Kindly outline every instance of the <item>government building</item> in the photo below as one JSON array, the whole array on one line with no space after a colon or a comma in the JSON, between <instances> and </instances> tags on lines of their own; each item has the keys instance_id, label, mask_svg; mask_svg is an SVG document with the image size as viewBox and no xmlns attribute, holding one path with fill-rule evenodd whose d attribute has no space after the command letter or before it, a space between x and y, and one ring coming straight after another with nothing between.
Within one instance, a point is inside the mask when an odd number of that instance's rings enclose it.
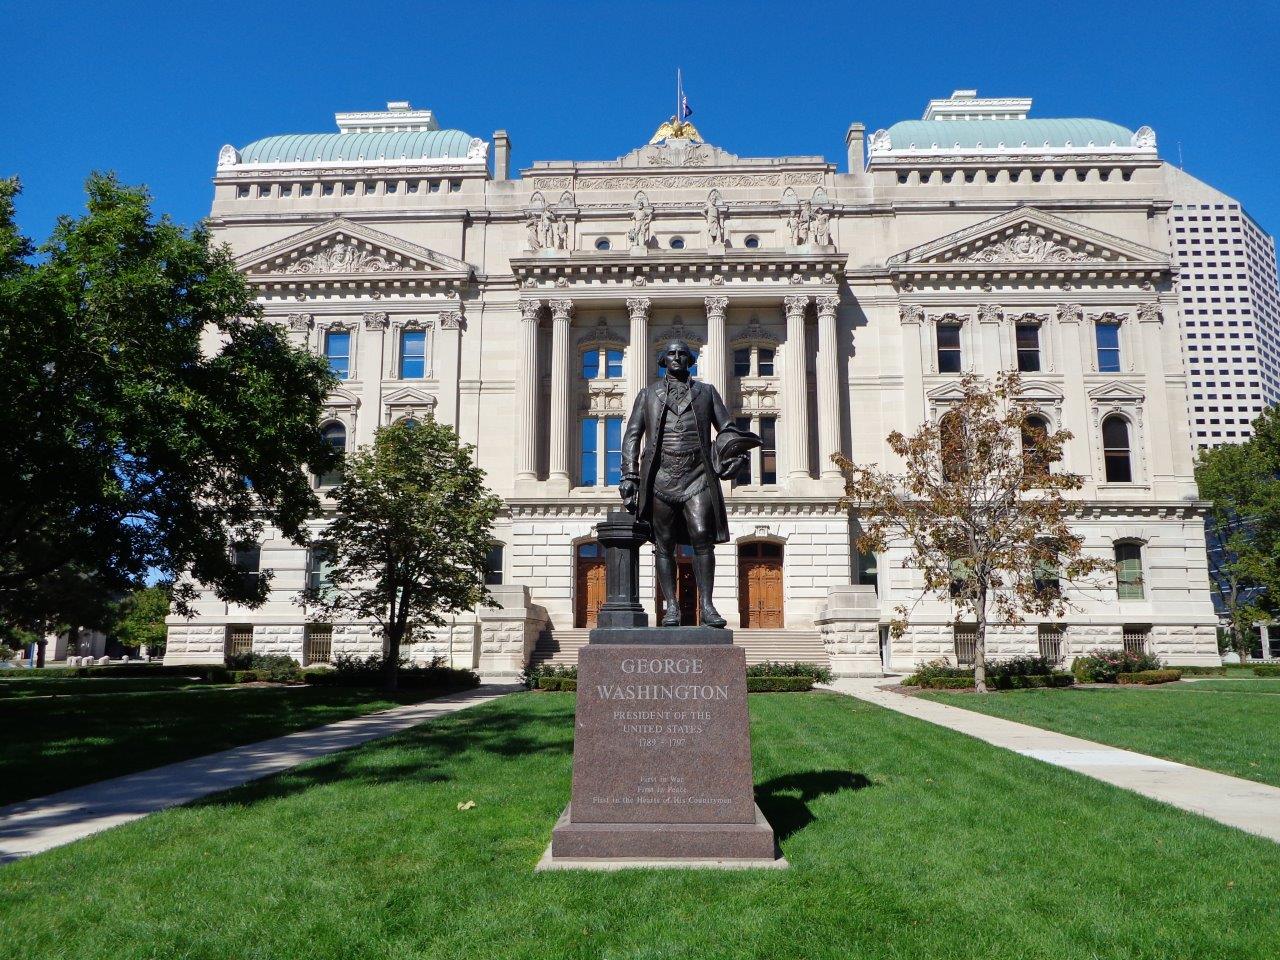
<instances>
[{"instance_id":1,"label":"government building","mask_svg":"<svg viewBox=\"0 0 1280 960\"><path fill-rule=\"evenodd\" d=\"M383 111L337 114L337 132L270 137L219 152L211 223L256 291L267 318L327 360L342 381L329 398L321 429L335 448L355 450L385 424L430 416L457 429L506 505L489 558L493 605L457 615L447 628L413 635L411 660L441 655L490 679L514 678L530 660L573 662L604 597L604 568L593 527L617 506L622 426L638 389L658 376L657 351L669 337L684 337L698 352L695 377L717 386L737 420L765 440L738 476L724 483L731 542L717 546L717 604L751 659L817 660L848 676L906 670L923 660L972 658L972 631L945 601L925 597L903 549L859 557L856 514L839 506L843 482L830 454L894 467L885 436L940 419L957 400L960 374L1022 370L1027 417L1071 432L1062 468L1085 476L1075 523L1091 554L1115 560L1115 575L1070 594L1071 608L1062 620L992 627L989 657L1041 652L1064 661L1096 645L1148 650L1177 665L1219 663L1193 454L1174 216L1188 204L1151 131L1099 120L1031 118L1029 99L988 99L962 90L869 137L858 122L845 132L846 164L816 156L740 157L672 118L646 143L611 161L543 160L513 172L508 133L482 138L440 126L432 112L394 101ZM297 593L326 575L324 558L270 536L237 552L245 573L273 572L270 601L254 611L204 595L192 620L170 617L166 663L219 661L229 652L286 653L307 664L382 649L367 623L316 623ZM652 618L659 616L651 553L643 554L641 585ZM693 576L681 558L681 612L693 623ZM893 638L885 626L899 604L912 607L910 629ZM335 475L315 480L327 507Z\"/></svg>"}]
</instances>

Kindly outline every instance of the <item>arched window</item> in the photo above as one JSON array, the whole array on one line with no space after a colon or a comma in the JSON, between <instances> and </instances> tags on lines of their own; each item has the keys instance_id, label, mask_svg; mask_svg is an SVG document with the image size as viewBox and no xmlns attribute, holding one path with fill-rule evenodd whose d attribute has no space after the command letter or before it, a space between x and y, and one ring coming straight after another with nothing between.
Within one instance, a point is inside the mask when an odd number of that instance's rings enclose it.
<instances>
[{"instance_id":1,"label":"arched window","mask_svg":"<svg viewBox=\"0 0 1280 960\"><path fill-rule=\"evenodd\" d=\"M1104 456L1105 480L1109 483L1130 483L1133 479L1131 458L1129 424L1122 415L1114 414L1105 418L1102 422L1102 435Z\"/></svg>"},{"instance_id":2,"label":"arched window","mask_svg":"<svg viewBox=\"0 0 1280 960\"><path fill-rule=\"evenodd\" d=\"M942 465L943 479L950 482L956 482L964 475L965 443L963 418L957 410L944 415L939 422L940 453Z\"/></svg>"},{"instance_id":3,"label":"arched window","mask_svg":"<svg viewBox=\"0 0 1280 960\"><path fill-rule=\"evenodd\" d=\"M744 247L750 249L757 249L760 245L760 240L758 236L754 235L748 235L744 241Z\"/></svg>"},{"instance_id":4,"label":"arched window","mask_svg":"<svg viewBox=\"0 0 1280 960\"><path fill-rule=\"evenodd\" d=\"M1022 457L1024 473L1033 477L1043 477L1048 475L1050 468L1050 459L1044 447L1049 430L1049 424L1043 416L1032 414L1024 418L1021 428Z\"/></svg>"},{"instance_id":5,"label":"arched window","mask_svg":"<svg viewBox=\"0 0 1280 960\"><path fill-rule=\"evenodd\" d=\"M346 448L346 428L340 423L332 422L325 425L321 430L322 439L339 454L345 454ZM335 486L342 481L342 467L340 465L318 476L317 485L322 488Z\"/></svg>"},{"instance_id":6,"label":"arched window","mask_svg":"<svg viewBox=\"0 0 1280 960\"><path fill-rule=\"evenodd\" d=\"M1121 541L1114 544L1114 554L1116 569L1117 599L1122 600L1140 600L1145 598L1145 585L1142 562L1142 544L1134 541Z\"/></svg>"}]
</instances>

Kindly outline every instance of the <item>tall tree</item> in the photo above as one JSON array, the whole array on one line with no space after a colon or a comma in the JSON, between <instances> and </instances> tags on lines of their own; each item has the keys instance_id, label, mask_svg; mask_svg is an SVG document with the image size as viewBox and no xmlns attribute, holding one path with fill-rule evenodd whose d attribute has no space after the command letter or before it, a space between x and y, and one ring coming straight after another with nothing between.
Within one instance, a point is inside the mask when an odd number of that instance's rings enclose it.
<instances>
[{"instance_id":1,"label":"tall tree","mask_svg":"<svg viewBox=\"0 0 1280 960\"><path fill-rule=\"evenodd\" d=\"M166 638L165 620L171 603L172 584L164 582L134 591L119 602L109 635L122 646L131 649L147 648L149 655L153 655L163 650Z\"/></svg>"},{"instance_id":2,"label":"tall tree","mask_svg":"<svg viewBox=\"0 0 1280 960\"><path fill-rule=\"evenodd\" d=\"M484 472L474 464L472 447L461 444L453 430L429 419L417 424L398 423L378 430L372 448L363 448L347 458L342 482L334 489L335 517L316 539L313 550L325 560L325 581L310 585L299 600L328 620L343 616L374 623L384 641L387 689L396 688L401 648L410 630L447 624L446 615L470 609L487 597L484 578L493 522L502 504L484 485Z\"/></svg>"},{"instance_id":3,"label":"tall tree","mask_svg":"<svg viewBox=\"0 0 1280 960\"><path fill-rule=\"evenodd\" d=\"M1247 657L1254 640L1254 623L1280 618L1280 409L1270 407L1254 421L1252 438L1240 445L1230 444L1200 452L1195 473L1201 496L1211 504L1206 524L1211 586L1227 615L1229 647L1243 659Z\"/></svg>"},{"instance_id":4,"label":"tall tree","mask_svg":"<svg viewBox=\"0 0 1280 960\"><path fill-rule=\"evenodd\" d=\"M108 597L142 586L151 569L209 584L222 599L257 604L265 598L268 579L239 577L231 556L234 543L258 538L266 523L300 541L303 521L317 505L304 464L325 470L336 458L316 429L332 379L322 360L292 346L277 326L263 321L253 295L225 248L214 245L204 225L189 230L153 213L146 190L122 185L112 176L94 174L87 183L87 213L60 218L48 242L36 249L14 225L15 180L0 181L0 472L7 486L0 503L0 619L26 625L67 619L64 592L54 588L73 573ZM185 579L173 598L184 612L196 589Z\"/></svg>"},{"instance_id":5,"label":"tall tree","mask_svg":"<svg viewBox=\"0 0 1280 960\"><path fill-rule=\"evenodd\" d=\"M845 474L844 505L858 511L862 529L857 548L869 554L900 546L907 548L907 565L917 570L924 581L920 599L930 596L953 603L957 620L973 621L975 629L974 677L977 690L985 692L985 640L992 621L1020 625L1028 615L1062 617L1069 603L1064 583L1083 585L1097 571L1114 569L1113 562L1083 553L1083 539L1070 528L1071 504L1062 494L1082 487L1083 477L1054 468L1071 433L1051 430L1019 401L1021 382L1017 373L1003 373L992 383L970 373L959 380L961 397L937 423L926 423L909 437L896 430L886 438L892 453L902 461L902 472L892 473L873 465L859 465L838 454L833 458ZM907 627L912 607L899 605L891 628L899 637Z\"/></svg>"}]
</instances>

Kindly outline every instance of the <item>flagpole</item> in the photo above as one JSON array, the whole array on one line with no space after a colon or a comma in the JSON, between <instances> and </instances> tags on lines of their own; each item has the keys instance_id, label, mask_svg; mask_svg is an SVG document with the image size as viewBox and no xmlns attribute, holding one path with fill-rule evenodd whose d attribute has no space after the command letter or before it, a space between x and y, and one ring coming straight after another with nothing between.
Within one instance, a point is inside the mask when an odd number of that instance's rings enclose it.
<instances>
[{"instance_id":1,"label":"flagpole","mask_svg":"<svg viewBox=\"0 0 1280 960\"><path fill-rule=\"evenodd\" d=\"M681 120L682 81L681 68L678 66L677 73L677 109L675 113L677 122Z\"/></svg>"}]
</instances>

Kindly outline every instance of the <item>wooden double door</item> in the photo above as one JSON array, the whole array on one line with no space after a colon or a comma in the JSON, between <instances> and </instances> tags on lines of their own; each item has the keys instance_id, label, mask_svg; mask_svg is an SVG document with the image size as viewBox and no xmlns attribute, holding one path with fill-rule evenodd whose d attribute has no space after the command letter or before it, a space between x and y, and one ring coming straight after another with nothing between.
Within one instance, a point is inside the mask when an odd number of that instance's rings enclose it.
<instances>
[{"instance_id":1,"label":"wooden double door","mask_svg":"<svg viewBox=\"0 0 1280 960\"><path fill-rule=\"evenodd\" d=\"M594 628L597 624L598 611L606 600L606 581L605 562L602 547L594 541L577 545L575 560L575 626L581 628Z\"/></svg>"},{"instance_id":2,"label":"wooden double door","mask_svg":"<svg viewBox=\"0 0 1280 960\"><path fill-rule=\"evenodd\" d=\"M742 543L739 547L739 609L741 626L746 629L781 629L784 625L783 594L783 557L781 544L764 541Z\"/></svg>"}]
</instances>

